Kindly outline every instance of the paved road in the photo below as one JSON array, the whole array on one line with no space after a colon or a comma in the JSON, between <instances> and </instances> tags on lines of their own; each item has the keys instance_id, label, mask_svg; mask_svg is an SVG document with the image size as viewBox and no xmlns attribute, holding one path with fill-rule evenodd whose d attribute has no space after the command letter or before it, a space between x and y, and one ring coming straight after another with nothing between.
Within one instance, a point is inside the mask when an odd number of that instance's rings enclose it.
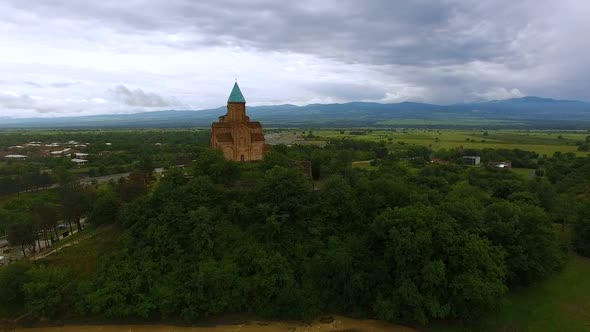
<instances>
[{"instance_id":1,"label":"paved road","mask_svg":"<svg viewBox=\"0 0 590 332\"><path fill-rule=\"evenodd\" d=\"M79 180L80 184L85 185L89 185L95 181L98 183L105 183L111 181L111 180L116 181L122 178L126 178L131 174L128 172L125 173L120 173L102 176L82 178ZM20 191L20 193L33 192L44 190L59 188L59 184L54 184L47 187L42 187Z\"/></svg>"},{"instance_id":2,"label":"paved road","mask_svg":"<svg viewBox=\"0 0 590 332\"><path fill-rule=\"evenodd\" d=\"M112 181L117 181L122 178L130 177L130 171L125 173L121 173L113 174L102 176L82 178L78 181L83 185L87 185L91 184L95 181L98 183L106 183ZM33 192L43 190L59 188L59 184L54 184L47 187L42 187L20 191L20 193ZM153 172L160 174L164 172L164 168L155 168ZM183 167L184 165L173 166L176 167Z\"/></svg>"},{"instance_id":3,"label":"paved road","mask_svg":"<svg viewBox=\"0 0 590 332\"><path fill-rule=\"evenodd\" d=\"M120 179L120 178L124 178L129 177L130 173L126 172L127 173L121 173L102 176L84 178L80 179L80 183L83 184L90 184L94 181L98 182L99 183L104 183L112 181L116 181Z\"/></svg>"}]
</instances>

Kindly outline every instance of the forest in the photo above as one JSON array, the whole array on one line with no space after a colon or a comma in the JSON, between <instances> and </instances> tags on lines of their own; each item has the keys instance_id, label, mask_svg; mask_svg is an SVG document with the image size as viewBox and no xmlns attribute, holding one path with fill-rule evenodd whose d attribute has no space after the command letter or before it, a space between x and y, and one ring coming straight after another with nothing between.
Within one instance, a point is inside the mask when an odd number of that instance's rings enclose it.
<instances>
[{"instance_id":1,"label":"forest","mask_svg":"<svg viewBox=\"0 0 590 332\"><path fill-rule=\"evenodd\" d=\"M207 148L205 140L184 152L185 167L173 167L178 160L164 159L153 153L137 153L138 162L129 163L130 177L112 183L81 186L69 172L53 173L60 188L32 197L15 197L1 204L0 223L12 244L19 243L24 250L53 237L51 231L59 220L66 220L71 228L80 228L79 219L86 215L89 228L113 227L118 241L99 255L95 265L81 269L74 264L53 264L52 260L21 261L0 269L0 315L12 316L26 312L37 318L166 319L191 323L207 317L237 313L271 318L310 319L327 312L421 325L440 320L473 321L502 305L502 298L511 290L532 285L561 270L570 250L590 257L590 159L569 152L545 156L518 150L470 150L484 159L517 159L520 164L538 169L533 176L464 165L460 157L467 152L458 150L431 151L428 147L401 144L394 149L381 142L334 139L325 146L275 145L262 162L246 164L226 162L218 151ZM559 241L557 234L563 229L573 229L571 247ZM373 160L371 169L352 168L354 160ZM158 164L168 168L163 177L150 172ZM432 155L450 159L448 164L430 163Z\"/></svg>"}]
</instances>

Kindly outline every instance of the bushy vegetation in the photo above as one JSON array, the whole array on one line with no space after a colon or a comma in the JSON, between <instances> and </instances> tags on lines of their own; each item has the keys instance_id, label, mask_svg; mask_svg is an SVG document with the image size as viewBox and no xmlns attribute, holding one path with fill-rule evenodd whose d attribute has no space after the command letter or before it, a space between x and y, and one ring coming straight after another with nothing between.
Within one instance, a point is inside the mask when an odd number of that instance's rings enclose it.
<instances>
[{"instance_id":1,"label":"bushy vegetation","mask_svg":"<svg viewBox=\"0 0 590 332\"><path fill-rule=\"evenodd\" d=\"M90 203L80 208L95 225L117 224L123 234L116 250L102 254L95 273L78 277L66 267L12 265L0 273L0 292L10 298L24 299L19 305L41 316L71 314L112 318L179 318L190 322L208 316L229 313L247 313L276 318L311 318L325 311L422 324L438 319L477 320L482 314L501 306L503 296L512 288L528 286L546 278L561 267L568 248L560 247L553 228L554 221L576 226L574 246L581 254L587 253L589 230L584 203L571 210L564 205L570 195L581 198L588 194L588 160L571 154L558 154L549 158L517 152L509 152L533 161L547 172L543 177L527 178L511 172L494 172L481 167L468 167L458 164L439 165L428 162L432 152L428 148L405 145L388 152L384 144L364 141L336 140L325 147L303 146L275 146L260 163L248 164L227 163L219 152L203 148L186 168L170 167L162 179L156 179L138 165L129 179L95 188L83 195ZM376 160L374 169L367 170L351 168L352 160ZM63 193L56 197L56 204L70 196Z\"/></svg>"}]
</instances>

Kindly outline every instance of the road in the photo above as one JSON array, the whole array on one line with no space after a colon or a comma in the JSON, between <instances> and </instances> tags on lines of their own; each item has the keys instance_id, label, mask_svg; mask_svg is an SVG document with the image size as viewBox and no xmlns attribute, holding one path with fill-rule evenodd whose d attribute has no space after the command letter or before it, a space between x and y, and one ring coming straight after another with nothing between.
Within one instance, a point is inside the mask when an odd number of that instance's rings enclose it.
<instances>
[{"instance_id":1,"label":"road","mask_svg":"<svg viewBox=\"0 0 590 332\"><path fill-rule=\"evenodd\" d=\"M85 185L93 183L95 181L98 183L104 183L112 181L116 181L122 178L124 178L129 177L130 173L126 172L127 173L120 173L102 176L84 178L80 179L80 183Z\"/></svg>"},{"instance_id":2,"label":"road","mask_svg":"<svg viewBox=\"0 0 590 332\"><path fill-rule=\"evenodd\" d=\"M87 185L91 184L95 181L100 184L101 183L105 183L111 181L116 181L120 179L120 178L124 178L129 177L130 173L126 172L127 173L120 173L102 176L82 178L78 181L83 185ZM40 187L32 189L23 190L18 193L34 192L38 191L58 188L60 184L55 184L45 187Z\"/></svg>"}]
</instances>

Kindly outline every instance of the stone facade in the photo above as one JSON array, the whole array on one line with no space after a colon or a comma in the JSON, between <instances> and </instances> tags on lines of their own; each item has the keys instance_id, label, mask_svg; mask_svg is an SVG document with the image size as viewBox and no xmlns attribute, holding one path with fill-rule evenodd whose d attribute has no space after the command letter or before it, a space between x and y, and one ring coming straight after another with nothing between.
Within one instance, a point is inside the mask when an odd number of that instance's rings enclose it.
<instances>
[{"instance_id":1,"label":"stone facade","mask_svg":"<svg viewBox=\"0 0 590 332\"><path fill-rule=\"evenodd\" d=\"M219 121L212 124L211 139L211 147L221 150L225 158L229 160L242 162L262 160L267 147L261 124L256 121L250 121L250 119L246 114L245 100L236 82L227 103L227 114L219 117Z\"/></svg>"}]
</instances>

